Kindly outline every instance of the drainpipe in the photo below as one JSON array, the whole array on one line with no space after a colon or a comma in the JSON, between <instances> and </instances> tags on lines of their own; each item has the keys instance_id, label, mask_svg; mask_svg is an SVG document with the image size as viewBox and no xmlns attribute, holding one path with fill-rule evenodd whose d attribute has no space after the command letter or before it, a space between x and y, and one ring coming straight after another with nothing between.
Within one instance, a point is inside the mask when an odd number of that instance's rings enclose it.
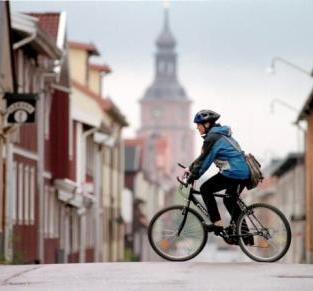
<instances>
[{"instance_id":1,"label":"drainpipe","mask_svg":"<svg viewBox=\"0 0 313 291\"><path fill-rule=\"evenodd\" d=\"M15 181L12 179L13 175L13 144L10 142L6 142L6 180L5 191L6 195L5 208L5 231L4 250L5 258L7 262L12 262L13 258L13 212L14 202L13 197L14 185Z\"/></svg>"},{"instance_id":2,"label":"drainpipe","mask_svg":"<svg viewBox=\"0 0 313 291\"><path fill-rule=\"evenodd\" d=\"M78 212L80 216L80 239L79 258L79 262L81 263L85 262L86 244L86 212L83 205L82 209L79 209ZM80 172L81 174L80 181L82 184L85 180L86 172L86 144L87 138L98 130L97 128L91 128L82 134L82 141L81 147L82 167Z\"/></svg>"},{"instance_id":3,"label":"drainpipe","mask_svg":"<svg viewBox=\"0 0 313 291\"><path fill-rule=\"evenodd\" d=\"M38 235L38 240L37 257L40 263L44 263L44 202L44 175L43 175L45 168L45 153L44 149L45 145L45 120L44 116L45 108L45 90L44 92L45 80L47 78L56 77L56 73L42 73L40 80L40 96L37 105L37 148L38 152L37 173L37 180L39 212L38 229L37 231Z\"/></svg>"},{"instance_id":4,"label":"drainpipe","mask_svg":"<svg viewBox=\"0 0 313 291\"><path fill-rule=\"evenodd\" d=\"M101 232L100 227L100 208L102 204L101 201L101 188L102 180L101 182L102 176L102 164L103 146L99 144L95 144L94 149L96 154L94 164L94 175L95 179L94 182L94 186L95 202L94 207L95 229L95 262L99 262L100 260L100 255L101 251L100 251L102 243L102 239L100 236Z\"/></svg>"}]
</instances>

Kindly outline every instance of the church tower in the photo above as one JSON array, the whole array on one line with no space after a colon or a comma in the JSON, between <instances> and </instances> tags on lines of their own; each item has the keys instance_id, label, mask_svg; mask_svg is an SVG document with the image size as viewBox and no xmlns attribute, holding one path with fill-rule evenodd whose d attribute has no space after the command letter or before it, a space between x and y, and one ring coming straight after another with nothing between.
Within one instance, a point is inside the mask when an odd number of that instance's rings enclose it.
<instances>
[{"instance_id":1,"label":"church tower","mask_svg":"<svg viewBox=\"0 0 313 291\"><path fill-rule=\"evenodd\" d=\"M155 56L155 74L153 82L146 90L143 97L140 101L141 113L141 125L137 134L145 140L144 162L143 166L146 171L153 180L163 182L166 175L169 178L170 184L173 184L176 177L182 171L177 167L177 162L185 163L187 166L194 159L194 140L193 131L191 128L191 111L190 113L191 101L184 89L179 82L177 76L177 55L175 51L176 42L169 26L169 10L165 7L163 28L159 36L156 41L157 50Z\"/></svg>"}]
</instances>

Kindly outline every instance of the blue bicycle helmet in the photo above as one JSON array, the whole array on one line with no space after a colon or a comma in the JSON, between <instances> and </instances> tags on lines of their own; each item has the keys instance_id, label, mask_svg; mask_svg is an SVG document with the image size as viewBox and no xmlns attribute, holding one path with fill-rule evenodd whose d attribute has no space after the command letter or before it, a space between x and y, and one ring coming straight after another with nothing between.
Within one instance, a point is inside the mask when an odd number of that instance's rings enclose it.
<instances>
[{"instance_id":1,"label":"blue bicycle helmet","mask_svg":"<svg viewBox=\"0 0 313 291\"><path fill-rule=\"evenodd\" d=\"M219 119L220 116L221 115L211 110L202 110L198 112L197 112L194 118L194 123L198 123L202 124L208 122L214 123L215 121Z\"/></svg>"}]
</instances>

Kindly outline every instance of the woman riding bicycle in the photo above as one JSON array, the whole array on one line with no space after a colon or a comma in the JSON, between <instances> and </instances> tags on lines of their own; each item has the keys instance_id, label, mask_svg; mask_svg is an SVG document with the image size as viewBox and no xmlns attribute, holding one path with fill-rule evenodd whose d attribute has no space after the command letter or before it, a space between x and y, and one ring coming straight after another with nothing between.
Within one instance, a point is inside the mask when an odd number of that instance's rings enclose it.
<instances>
[{"instance_id":1,"label":"woman riding bicycle","mask_svg":"<svg viewBox=\"0 0 313 291\"><path fill-rule=\"evenodd\" d=\"M225 189L227 194L232 196L223 199L224 203L234 222L236 222L241 213L240 208L236 202L236 195L240 195L245 186L246 182L250 176L250 171L246 161L244 155L235 148L233 144L238 144L231 136L231 129L226 126L222 126L216 122L221 115L211 110L201 110L194 116L194 121L201 136L204 139L200 156L189 166L185 173L188 175L187 183L192 183L203 175L213 162L219 169L219 173L210 178L201 185L200 190L203 200L206 206L212 223L208 226L208 230L217 233L224 231L224 228L215 198L212 194L218 191ZM253 237L248 237L244 240L246 244L253 244ZM231 229L226 229L226 231L231 231Z\"/></svg>"}]
</instances>

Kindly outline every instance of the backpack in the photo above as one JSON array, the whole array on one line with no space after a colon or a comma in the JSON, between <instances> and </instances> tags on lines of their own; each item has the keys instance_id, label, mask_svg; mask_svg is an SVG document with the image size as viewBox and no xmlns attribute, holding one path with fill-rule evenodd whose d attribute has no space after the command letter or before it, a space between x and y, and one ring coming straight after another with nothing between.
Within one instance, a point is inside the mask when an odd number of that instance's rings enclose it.
<instances>
[{"instance_id":1,"label":"backpack","mask_svg":"<svg viewBox=\"0 0 313 291\"><path fill-rule=\"evenodd\" d=\"M261 169L261 165L254 156L253 154L249 153L246 155L241 149L239 145L236 141L231 138L224 136L233 146L236 150L243 154L243 156L244 156L250 171L250 177L246 184L247 189L249 190L255 188L264 178Z\"/></svg>"},{"instance_id":2,"label":"backpack","mask_svg":"<svg viewBox=\"0 0 313 291\"><path fill-rule=\"evenodd\" d=\"M245 155L246 161L249 167L250 171L250 178L247 183L246 186L248 190L255 188L263 179L264 178L261 170L261 165L254 156L250 153L247 155Z\"/></svg>"}]
</instances>

